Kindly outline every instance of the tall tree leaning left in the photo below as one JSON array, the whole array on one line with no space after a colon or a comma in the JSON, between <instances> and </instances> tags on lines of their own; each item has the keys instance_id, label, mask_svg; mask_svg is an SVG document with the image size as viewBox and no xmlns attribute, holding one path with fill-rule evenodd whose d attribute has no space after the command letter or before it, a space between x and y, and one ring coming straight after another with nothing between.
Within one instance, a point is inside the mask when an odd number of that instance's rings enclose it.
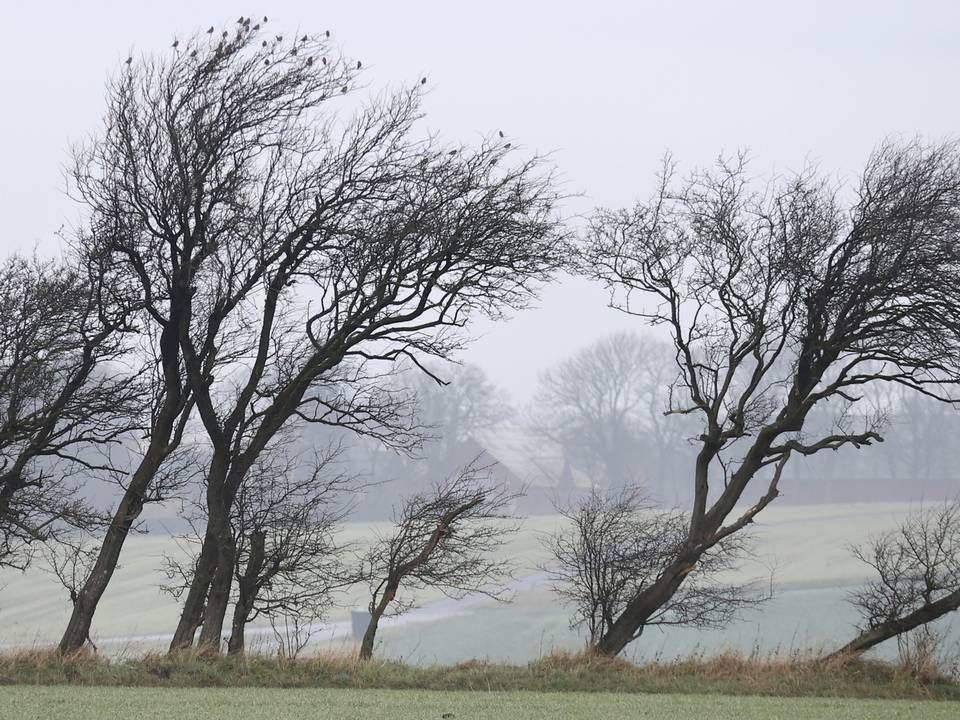
<instances>
[{"instance_id":1,"label":"tall tree leaning left","mask_svg":"<svg viewBox=\"0 0 960 720\"><path fill-rule=\"evenodd\" d=\"M145 314L163 337L175 324L176 353L209 450L205 500L208 525L173 647L192 644L198 625L201 645L218 652L236 554L229 521L232 503L250 470L291 418L345 427L399 446L417 442L402 401L386 383L398 361L450 356L468 339L463 329L474 314L498 315L523 306L562 261L562 238L550 174L538 159L510 162L511 143L498 137L472 148L444 146L418 126L424 80L363 102L353 96L361 63L340 57L327 33L290 38L246 17L226 28L180 40L164 57L131 58L109 88L105 129L78 154L73 180L113 256L140 288Z\"/></svg>"}]
</instances>

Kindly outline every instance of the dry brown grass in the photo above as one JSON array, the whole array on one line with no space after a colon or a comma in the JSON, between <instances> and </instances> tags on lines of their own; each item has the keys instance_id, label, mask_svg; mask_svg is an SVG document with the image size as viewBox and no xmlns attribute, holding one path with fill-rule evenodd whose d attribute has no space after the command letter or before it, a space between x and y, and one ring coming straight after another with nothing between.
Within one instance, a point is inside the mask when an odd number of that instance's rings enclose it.
<instances>
[{"instance_id":1,"label":"dry brown grass","mask_svg":"<svg viewBox=\"0 0 960 720\"><path fill-rule=\"evenodd\" d=\"M702 693L742 695L960 699L960 685L925 664L921 673L908 665L859 660L847 662L821 660L814 652L762 657L731 652L709 657L696 656L638 664L588 653L554 652L535 662L520 666L477 660L446 666L420 667L387 660L358 661L354 653L343 650L291 660L257 654L211 658L193 650L171 656L157 653L124 660L110 660L86 650L61 659L53 650L39 648L0 655L0 682L5 684L202 687L319 687L460 690L503 690L674 693Z\"/></svg>"}]
</instances>

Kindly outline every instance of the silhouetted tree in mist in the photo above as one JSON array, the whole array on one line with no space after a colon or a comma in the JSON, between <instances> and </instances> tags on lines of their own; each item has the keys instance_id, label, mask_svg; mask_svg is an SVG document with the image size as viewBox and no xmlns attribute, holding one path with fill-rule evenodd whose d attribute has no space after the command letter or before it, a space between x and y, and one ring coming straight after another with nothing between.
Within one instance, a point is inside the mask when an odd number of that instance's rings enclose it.
<instances>
[{"instance_id":1,"label":"silhouetted tree in mist","mask_svg":"<svg viewBox=\"0 0 960 720\"><path fill-rule=\"evenodd\" d=\"M877 577L851 594L850 601L863 619L858 636L827 657L850 659L891 638L899 638L960 608L960 504L954 501L935 508L928 508L915 512L896 528L874 537L865 545L854 546L852 550L856 557L872 569Z\"/></svg>"},{"instance_id":2,"label":"silhouetted tree in mist","mask_svg":"<svg viewBox=\"0 0 960 720\"><path fill-rule=\"evenodd\" d=\"M889 382L949 403L955 400L954 386L960 379L960 150L955 143L925 144L883 145L869 158L848 210L840 203L844 191L809 170L753 190L744 158L720 162L714 170L694 172L685 183L675 184L673 164L667 162L655 197L627 211L598 211L581 253L583 273L607 284L615 307L671 332L678 375L671 394L671 411L698 420L697 456L688 476L694 495L682 549L656 580L632 597L595 646L598 652L617 655L676 594L709 550L746 527L779 493L780 478L791 455L809 455L848 446L861 447L881 441L882 417L855 411L867 385ZM835 419L831 429L815 432L808 421L817 410ZM760 482L760 498L743 510L735 507Z\"/></svg>"},{"instance_id":3,"label":"silhouetted tree in mist","mask_svg":"<svg viewBox=\"0 0 960 720\"><path fill-rule=\"evenodd\" d=\"M511 559L503 556L500 551L511 535L518 529L512 511L520 495L490 482L485 468L475 461L447 479L436 483L430 490L407 497L396 510L392 526L373 542L362 558L362 574L372 591L369 606L371 617L361 642L359 659L371 659L380 621L386 615L399 614L415 606L417 592L434 588L455 599L471 593L482 593L499 600L506 590L502 582L511 578L514 565Z\"/></svg>"},{"instance_id":4,"label":"silhouetted tree in mist","mask_svg":"<svg viewBox=\"0 0 960 720\"><path fill-rule=\"evenodd\" d=\"M140 370L123 363L127 350L126 335L132 330L129 309L110 294L100 267L74 255L64 260L44 260L13 255L0 263L0 567L27 568L36 547L79 531L102 528L107 519L84 499L83 486L110 480L121 471L119 462L111 452L131 442L144 421Z\"/></svg>"},{"instance_id":5,"label":"silhouetted tree in mist","mask_svg":"<svg viewBox=\"0 0 960 720\"><path fill-rule=\"evenodd\" d=\"M228 29L227 36L203 33L179 42L166 57L146 57L129 62L110 83L104 130L78 152L73 182L101 232L101 244L140 289L146 320L175 341L185 384L211 452L205 480L207 527L171 650L197 643L218 653L238 555L230 520L234 501L259 456L289 420L336 425L407 451L420 444L420 430L412 423L407 398L394 394L388 381L395 363L448 357L466 342L465 324L476 312L494 317L523 306L562 259L552 180L537 159L511 163L508 143L496 138L473 148L444 146L419 130L421 83L359 103L350 97L360 65L339 55L327 34L285 40L243 20Z\"/></svg>"}]
</instances>

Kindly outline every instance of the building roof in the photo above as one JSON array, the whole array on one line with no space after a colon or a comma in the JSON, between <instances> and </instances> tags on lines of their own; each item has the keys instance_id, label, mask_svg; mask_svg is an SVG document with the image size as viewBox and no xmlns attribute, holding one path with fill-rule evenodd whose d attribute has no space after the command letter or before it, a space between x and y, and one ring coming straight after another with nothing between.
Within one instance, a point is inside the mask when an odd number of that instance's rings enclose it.
<instances>
[{"instance_id":1,"label":"building roof","mask_svg":"<svg viewBox=\"0 0 960 720\"><path fill-rule=\"evenodd\" d=\"M473 439L491 458L526 486L546 488L560 488L565 484L588 491L592 485L590 478L580 470L573 467L567 462L563 447L555 441L541 434L532 432L511 424L502 424L493 428L474 432Z\"/></svg>"}]
</instances>

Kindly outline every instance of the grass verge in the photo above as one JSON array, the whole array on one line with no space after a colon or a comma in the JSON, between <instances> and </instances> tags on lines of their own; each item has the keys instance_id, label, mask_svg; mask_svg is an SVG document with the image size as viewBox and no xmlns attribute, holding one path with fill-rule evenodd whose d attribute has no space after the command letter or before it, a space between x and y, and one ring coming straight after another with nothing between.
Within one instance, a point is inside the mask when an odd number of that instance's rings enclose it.
<instances>
[{"instance_id":1,"label":"grass verge","mask_svg":"<svg viewBox=\"0 0 960 720\"><path fill-rule=\"evenodd\" d=\"M257 655L211 658L188 653L177 656L153 655L123 660L111 660L87 652L64 658L44 649L0 654L0 685L58 685L199 688L217 687L383 689L454 691L602 692L664 694L761 695L783 697L808 697L960 700L960 684L934 673L917 673L898 666L872 661L858 661L844 665L824 663L801 657L758 659L729 654L707 659L699 658L636 665L623 660L559 653L522 666L475 661L449 666L422 667L391 661L357 662L351 655L331 654L288 661Z\"/></svg>"}]
</instances>

